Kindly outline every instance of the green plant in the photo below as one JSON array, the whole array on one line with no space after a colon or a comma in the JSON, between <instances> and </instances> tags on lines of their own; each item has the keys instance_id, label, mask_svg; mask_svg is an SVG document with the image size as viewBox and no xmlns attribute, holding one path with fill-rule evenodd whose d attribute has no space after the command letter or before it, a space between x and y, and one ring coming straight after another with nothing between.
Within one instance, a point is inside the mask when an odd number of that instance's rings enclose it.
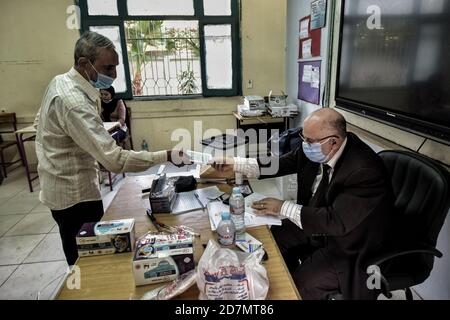
<instances>
[{"instance_id":1,"label":"green plant","mask_svg":"<svg viewBox=\"0 0 450 320\"><path fill-rule=\"evenodd\" d=\"M189 64L188 66L188 70L184 71L180 74L178 76L179 85L178 90L184 94L193 94L198 93L198 85L197 85L195 76L194 71L191 70Z\"/></svg>"}]
</instances>

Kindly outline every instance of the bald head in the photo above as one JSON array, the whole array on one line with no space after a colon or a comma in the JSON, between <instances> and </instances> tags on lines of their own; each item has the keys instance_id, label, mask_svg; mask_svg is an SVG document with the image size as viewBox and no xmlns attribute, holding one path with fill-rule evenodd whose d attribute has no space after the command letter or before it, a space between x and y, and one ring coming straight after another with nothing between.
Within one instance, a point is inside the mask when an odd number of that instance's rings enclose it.
<instances>
[{"instance_id":1,"label":"bald head","mask_svg":"<svg viewBox=\"0 0 450 320\"><path fill-rule=\"evenodd\" d=\"M339 113L333 109L329 108L322 108L312 113L305 119L304 124L304 128L307 132L309 128L319 134L325 134L329 135L334 134L342 138L345 138L347 133L346 126L346 121L344 117Z\"/></svg>"}]
</instances>

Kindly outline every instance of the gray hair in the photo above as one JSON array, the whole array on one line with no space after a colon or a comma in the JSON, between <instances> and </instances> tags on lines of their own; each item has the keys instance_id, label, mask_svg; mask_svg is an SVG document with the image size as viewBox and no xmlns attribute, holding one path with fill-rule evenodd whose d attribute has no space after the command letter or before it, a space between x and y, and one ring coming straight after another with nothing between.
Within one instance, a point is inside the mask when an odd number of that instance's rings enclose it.
<instances>
[{"instance_id":1,"label":"gray hair","mask_svg":"<svg viewBox=\"0 0 450 320\"><path fill-rule=\"evenodd\" d=\"M111 40L104 36L95 32L89 31L85 31L81 36L76 43L74 52L75 66L77 66L80 58L84 57L88 59L93 63L94 63L98 55L98 50L96 49L102 48L111 49L115 49L115 47Z\"/></svg>"}]
</instances>

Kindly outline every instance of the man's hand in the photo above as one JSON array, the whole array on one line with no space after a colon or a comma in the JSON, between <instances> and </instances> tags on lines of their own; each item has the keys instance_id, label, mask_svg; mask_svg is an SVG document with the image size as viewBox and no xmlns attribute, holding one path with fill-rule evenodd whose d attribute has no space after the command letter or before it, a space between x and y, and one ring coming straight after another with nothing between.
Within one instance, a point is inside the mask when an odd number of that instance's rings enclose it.
<instances>
[{"instance_id":1,"label":"man's hand","mask_svg":"<svg viewBox=\"0 0 450 320\"><path fill-rule=\"evenodd\" d=\"M230 157L220 158L222 157L216 157L209 161L208 164L216 170L222 173L227 174L234 174L234 159Z\"/></svg>"},{"instance_id":2,"label":"man's hand","mask_svg":"<svg viewBox=\"0 0 450 320\"><path fill-rule=\"evenodd\" d=\"M281 211L282 206L284 202L284 201L273 198L265 198L265 199L258 201L253 202L252 207L255 211L256 214L261 215L268 215L279 216Z\"/></svg>"},{"instance_id":3,"label":"man's hand","mask_svg":"<svg viewBox=\"0 0 450 320\"><path fill-rule=\"evenodd\" d=\"M188 165L192 164L192 163L189 157L181 150L178 150L175 149L171 150L167 150L167 160L175 165L175 166L180 167L185 166L183 165Z\"/></svg>"}]
</instances>

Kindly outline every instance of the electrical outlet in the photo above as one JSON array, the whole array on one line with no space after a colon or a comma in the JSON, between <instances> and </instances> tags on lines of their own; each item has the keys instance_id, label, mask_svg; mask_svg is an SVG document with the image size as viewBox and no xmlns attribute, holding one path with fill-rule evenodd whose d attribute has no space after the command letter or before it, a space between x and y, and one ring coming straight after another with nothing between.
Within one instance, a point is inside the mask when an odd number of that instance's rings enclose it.
<instances>
[{"instance_id":1,"label":"electrical outlet","mask_svg":"<svg viewBox=\"0 0 450 320\"><path fill-rule=\"evenodd\" d=\"M253 87L253 82L250 78L247 83L247 89L252 89Z\"/></svg>"}]
</instances>

